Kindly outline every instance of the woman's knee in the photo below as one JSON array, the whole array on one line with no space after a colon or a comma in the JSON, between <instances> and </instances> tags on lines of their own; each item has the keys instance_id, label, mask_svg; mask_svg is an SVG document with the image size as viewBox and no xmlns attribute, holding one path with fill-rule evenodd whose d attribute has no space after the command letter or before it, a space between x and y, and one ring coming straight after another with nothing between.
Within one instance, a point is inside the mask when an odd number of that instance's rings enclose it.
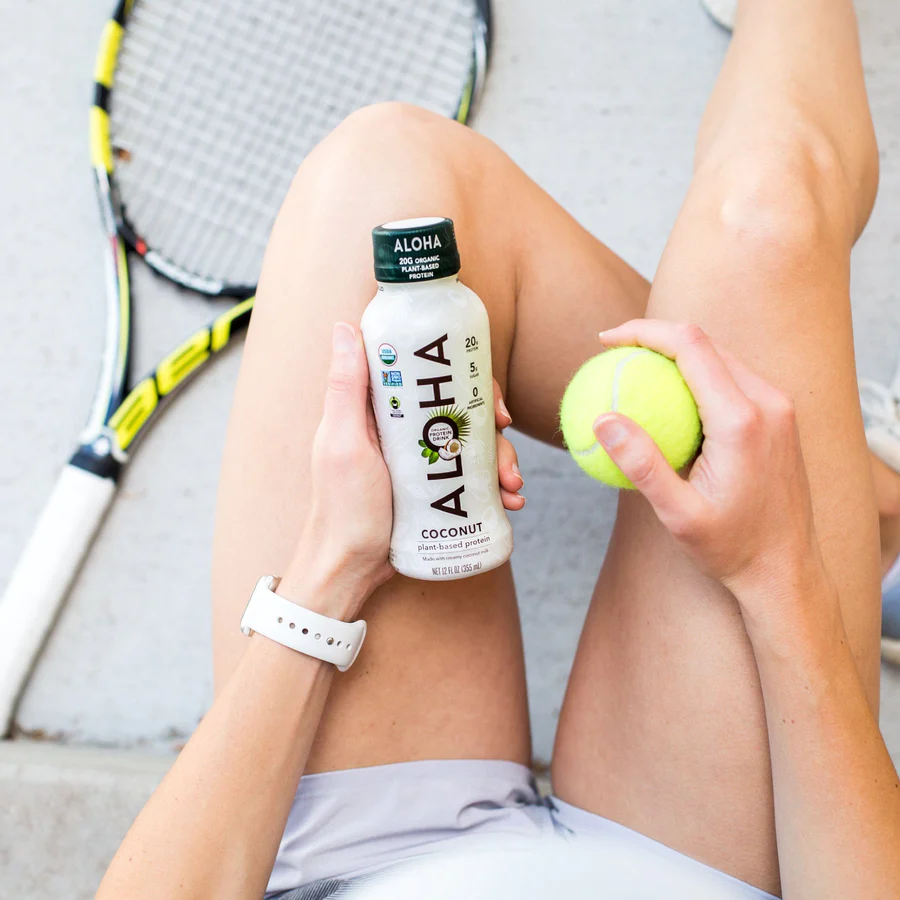
<instances>
[{"instance_id":1,"label":"woman's knee","mask_svg":"<svg viewBox=\"0 0 900 900\"><path fill-rule=\"evenodd\" d=\"M320 143L300 166L290 193L302 192L315 198L339 203L395 206L402 203L427 201L436 194L452 193L463 187L462 169L475 169L488 141L457 122L412 105L389 101L365 107L350 115Z\"/></svg>"},{"instance_id":2,"label":"woman's knee","mask_svg":"<svg viewBox=\"0 0 900 900\"><path fill-rule=\"evenodd\" d=\"M352 147L361 146L372 152L385 147L391 148L393 144L419 146L423 143L441 142L456 132L467 133L466 127L446 117L409 103L391 101L376 103L363 107L346 117L325 140L334 143L345 143Z\"/></svg>"},{"instance_id":3,"label":"woman's knee","mask_svg":"<svg viewBox=\"0 0 900 900\"><path fill-rule=\"evenodd\" d=\"M421 216L447 216L455 221L465 281L487 301L502 344L509 344L512 327L516 259L508 232L494 227L497 197L508 191L513 163L489 141L457 123L407 104L387 103L364 108L346 119L303 161L279 213L266 252L254 320L272 319L275 331L300 317L308 324L319 323L322 334L338 317L355 321L374 292L371 230L380 223Z\"/></svg>"},{"instance_id":4,"label":"woman's knee","mask_svg":"<svg viewBox=\"0 0 900 900\"><path fill-rule=\"evenodd\" d=\"M856 236L856 201L836 150L827 138L811 128L799 125L779 139L745 147L724 160L701 169L695 177L695 187L712 205L717 234L748 263L777 268L808 264L814 252L824 247L848 253Z\"/></svg>"},{"instance_id":5,"label":"woman's knee","mask_svg":"<svg viewBox=\"0 0 900 900\"><path fill-rule=\"evenodd\" d=\"M348 307L371 291L371 229L381 223L422 216L447 216L455 221L465 273L486 296L512 296L504 287L514 283L512 239L504 230L493 227L499 197L512 193L515 168L507 156L486 138L453 121L408 104L386 103L366 107L351 115L314 149L299 169L275 223L266 254L262 285L280 284L282 297L298 296L286 287L302 277L306 284L327 282L335 288L328 293L337 314L354 314ZM272 305L274 291L260 289L259 305ZM351 297L348 282L359 288ZM489 272L483 265L488 258L493 262ZM318 304L326 302L320 290ZM283 308L289 301L277 301Z\"/></svg>"}]
</instances>

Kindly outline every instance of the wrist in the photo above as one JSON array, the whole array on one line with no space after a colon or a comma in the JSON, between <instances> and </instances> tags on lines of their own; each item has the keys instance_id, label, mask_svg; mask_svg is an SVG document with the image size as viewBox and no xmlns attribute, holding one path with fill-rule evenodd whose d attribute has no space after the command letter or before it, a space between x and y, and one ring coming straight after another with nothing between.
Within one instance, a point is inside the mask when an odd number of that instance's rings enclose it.
<instances>
[{"instance_id":1,"label":"wrist","mask_svg":"<svg viewBox=\"0 0 900 900\"><path fill-rule=\"evenodd\" d=\"M293 590L294 599L277 592L280 583L276 576L266 575L259 579L241 618L240 627L245 636L256 633L303 655L310 656L335 665L341 671L347 671L354 663L364 643L367 627L365 620L355 620L353 596L332 590L330 586L306 584L303 590L304 602L297 602L297 594Z\"/></svg>"},{"instance_id":2,"label":"wrist","mask_svg":"<svg viewBox=\"0 0 900 900\"><path fill-rule=\"evenodd\" d=\"M354 549L328 528L328 520L311 512L305 525L293 557L281 577L276 593L300 605L332 618L355 619L368 596L394 573L387 560L387 545L383 550L369 553Z\"/></svg>"},{"instance_id":3,"label":"wrist","mask_svg":"<svg viewBox=\"0 0 900 900\"><path fill-rule=\"evenodd\" d=\"M832 640L843 628L837 591L819 559L805 559L794 565L773 567L753 577L743 578L728 586L738 601L748 635L756 653L792 654L821 637Z\"/></svg>"},{"instance_id":4,"label":"wrist","mask_svg":"<svg viewBox=\"0 0 900 900\"><path fill-rule=\"evenodd\" d=\"M364 578L358 574L350 561L344 561L339 557L329 557L321 556L314 558L304 555L296 555L291 561L274 590L277 594L294 603L319 614L343 621L350 621L356 618L371 591Z\"/></svg>"}]
</instances>

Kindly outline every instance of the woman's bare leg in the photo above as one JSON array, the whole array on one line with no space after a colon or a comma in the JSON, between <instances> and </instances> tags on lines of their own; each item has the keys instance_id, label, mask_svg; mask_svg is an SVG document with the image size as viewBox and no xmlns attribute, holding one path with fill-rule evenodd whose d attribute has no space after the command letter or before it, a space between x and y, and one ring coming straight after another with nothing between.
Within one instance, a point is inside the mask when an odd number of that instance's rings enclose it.
<instances>
[{"instance_id":1,"label":"woman's bare leg","mask_svg":"<svg viewBox=\"0 0 900 900\"><path fill-rule=\"evenodd\" d=\"M407 217L440 214L455 219L463 264L461 278L483 298L491 317L494 369L517 425L548 441L555 435L558 399L572 370L596 350L595 331L643 313L649 285L570 218L486 139L459 125L407 107L388 105L356 113L324 141L301 167L273 232L235 396L222 470L214 554L214 650L217 685L222 686L246 646L237 624L255 580L264 573L280 574L294 546L309 497L309 450L320 414L334 321L357 322L374 292L370 231L375 224ZM427 758L499 758L531 763L521 639L512 578L508 567L461 582L424 583L395 576L364 608L370 632L358 664L336 681L307 770L317 771Z\"/></svg>"},{"instance_id":2,"label":"woman's bare leg","mask_svg":"<svg viewBox=\"0 0 900 900\"><path fill-rule=\"evenodd\" d=\"M647 316L694 322L795 399L824 559L839 590L847 630L873 708L878 703L878 521L857 396L849 298L849 254L870 213L877 182L877 157L860 62L851 0L743 0L733 42L700 131L694 180L669 242L651 292ZM611 546L586 623L561 719L553 770L554 786L562 799L611 818L769 891L779 890L766 726L755 664L735 602L724 589L699 574L676 549L642 498L623 494Z\"/></svg>"}]
</instances>

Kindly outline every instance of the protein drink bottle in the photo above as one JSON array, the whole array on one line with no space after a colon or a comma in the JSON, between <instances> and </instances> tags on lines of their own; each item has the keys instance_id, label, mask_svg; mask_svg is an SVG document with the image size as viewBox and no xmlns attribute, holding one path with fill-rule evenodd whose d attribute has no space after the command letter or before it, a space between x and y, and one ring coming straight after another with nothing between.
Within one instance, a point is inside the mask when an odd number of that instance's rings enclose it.
<instances>
[{"instance_id":1,"label":"protein drink bottle","mask_svg":"<svg viewBox=\"0 0 900 900\"><path fill-rule=\"evenodd\" d=\"M497 568L512 555L512 530L499 494L489 323L485 306L476 294L458 281L460 263L452 220L436 217L389 222L372 230L378 291L362 317L361 327L369 365L371 393L381 445L393 484L393 527L389 560L398 572L421 580L451 580Z\"/></svg>"}]
</instances>

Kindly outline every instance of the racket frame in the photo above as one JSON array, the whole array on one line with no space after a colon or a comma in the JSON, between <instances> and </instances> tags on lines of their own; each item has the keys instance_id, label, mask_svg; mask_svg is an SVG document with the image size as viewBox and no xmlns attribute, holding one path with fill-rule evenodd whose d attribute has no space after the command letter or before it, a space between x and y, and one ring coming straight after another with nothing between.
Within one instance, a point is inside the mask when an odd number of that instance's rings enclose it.
<instances>
[{"instance_id":1,"label":"racket frame","mask_svg":"<svg viewBox=\"0 0 900 900\"><path fill-rule=\"evenodd\" d=\"M94 101L89 113L90 153L98 203L108 245L106 256L106 334L100 372L91 411L80 439L81 444L69 463L116 481L133 442L175 391L249 323L255 289L253 285L230 285L189 271L150 248L129 221L118 194L114 174L114 150L110 138L110 100L121 41L134 0L120 0L113 14L104 27L94 66ZM186 339L162 359L157 368L126 393L131 367L131 292L127 252L137 253L151 269L178 285L210 297L234 298L241 301Z\"/></svg>"}]
</instances>

